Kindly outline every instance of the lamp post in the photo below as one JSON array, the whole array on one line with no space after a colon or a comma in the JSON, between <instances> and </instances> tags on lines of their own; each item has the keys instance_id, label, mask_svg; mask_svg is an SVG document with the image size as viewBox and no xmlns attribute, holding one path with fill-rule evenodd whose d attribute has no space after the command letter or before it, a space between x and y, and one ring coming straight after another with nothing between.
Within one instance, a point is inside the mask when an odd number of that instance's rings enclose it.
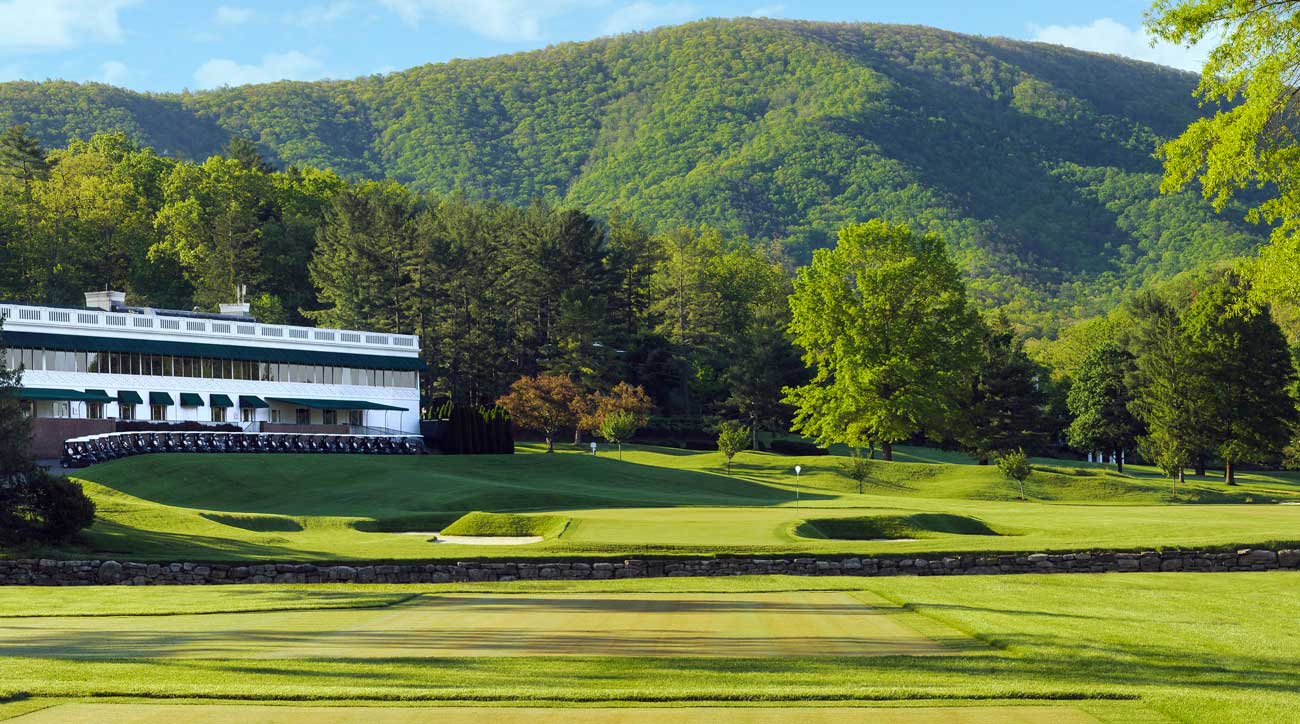
<instances>
[{"instance_id":1,"label":"lamp post","mask_svg":"<svg viewBox=\"0 0 1300 724\"><path fill-rule=\"evenodd\" d=\"M799 497L800 493L799 484L799 478L802 470L801 465L796 465L794 469L796 476L796 509L800 508L800 502Z\"/></svg>"}]
</instances>

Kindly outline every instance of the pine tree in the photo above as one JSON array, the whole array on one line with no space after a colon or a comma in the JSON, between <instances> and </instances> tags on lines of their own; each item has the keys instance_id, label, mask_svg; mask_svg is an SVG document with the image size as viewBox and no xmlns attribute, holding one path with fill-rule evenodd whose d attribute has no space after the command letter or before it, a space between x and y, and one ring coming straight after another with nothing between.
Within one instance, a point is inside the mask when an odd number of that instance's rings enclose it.
<instances>
[{"instance_id":1,"label":"pine tree","mask_svg":"<svg viewBox=\"0 0 1300 724\"><path fill-rule=\"evenodd\" d=\"M1129 345L1137 352L1133 382L1135 396L1129 408L1146 427L1146 434L1138 439L1138 446L1144 457L1157 465L1175 481L1184 482L1186 468L1208 452L1208 423L1204 398L1210 383L1203 370L1195 364L1184 330L1180 312L1175 306L1154 292L1145 292L1138 295L1130 305L1133 321Z\"/></svg>"},{"instance_id":2,"label":"pine tree","mask_svg":"<svg viewBox=\"0 0 1300 724\"><path fill-rule=\"evenodd\" d=\"M31 284L33 266L42 266L41 262L28 258L38 236L36 216L34 208L33 187L36 182L44 180L49 176L50 166L47 156L38 139L29 133L26 125L10 126L0 137L0 173L20 181L23 187L23 227L26 235L25 252L19 254L20 265L19 280ZM49 288L49 275L53 274L53 269L46 269L45 288Z\"/></svg>"},{"instance_id":3,"label":"pine tree","mask_svg":"<svg viewBox=\"0 0 1300 724\"><path fill-rule=\"evenodd\" d=\"M1114 344L1107 344L1096 349L1084 359L1075 381L1068 394L1068 407L1074 418L1069 430L1069 442L1075 449L1113 454L1119 472L1123 472L1123 459L1125 452L1132 449L1141 430L1139 421L1128 410L1133 398L1129 383L1134 363L1133 355Z\"/></svg>"},{"instance_id":4,"label":"pine tree","mask_svg":"<svg viewBox=\"0 0 1300 724\"><path fill-rule=\"evenodd\" d=\"M222 151L222 155L226 158L236 160L247 169L265 174L273 173L276 169L263 155L254 142L242 136L235 136Z\"/></svg>"},{"instance_id":5,"label":"pine tree","mask_svg":"<svg viewBox=\"0 0 1300 724\"><path fill-rule=\"evenodd\" d=\"M1040 450L1047 441L1045 413L1047 398L1041 386L1047 376L1046 371L1029 359L1005 315L1001 314L990 321L982 335L979 367L973 380L970 398L962 408L963 424L958 424L961 445L984 466L993 455L1021 449Z\"/></svg>"}]
</instances>

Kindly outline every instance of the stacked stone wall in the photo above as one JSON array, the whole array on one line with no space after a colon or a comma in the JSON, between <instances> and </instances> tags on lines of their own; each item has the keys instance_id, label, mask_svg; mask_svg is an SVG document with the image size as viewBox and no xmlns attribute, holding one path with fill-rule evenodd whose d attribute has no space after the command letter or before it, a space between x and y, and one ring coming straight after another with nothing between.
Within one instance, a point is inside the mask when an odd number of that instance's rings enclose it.
<instances>
[{"instance_id":1,"label":"stacked stone wall","mask_svg":"<svg viewBox=\"0 0 1300 724\"><path fill-rule=\"evenodd\" d=\"M1300 550L1247 549L1231 552L1185 550L978 555L865 557L861 556L747 558L743 557L601 560L502 560L414 563L282 563L122 562L111 560L83 560L24 559L0 560L0 585L202 585L288 583L435 583L531 580L593 580L631 578L736 576L741 575L859 576L913 576L1078 573L1267 571L1300 569Z\"/></svg>"}]
</instances>

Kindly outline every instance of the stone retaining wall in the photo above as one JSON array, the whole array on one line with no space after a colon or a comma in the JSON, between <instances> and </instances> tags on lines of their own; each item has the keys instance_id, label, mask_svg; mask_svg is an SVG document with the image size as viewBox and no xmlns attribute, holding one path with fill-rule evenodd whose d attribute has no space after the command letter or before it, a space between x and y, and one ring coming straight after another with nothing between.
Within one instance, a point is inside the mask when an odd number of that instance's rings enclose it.
<instances>
[{"instance_id":1,"label":"stone retaining wall","mask_svg":"<svg viewBox=\"0 0 1300 724\"><path fill-rule=\"evenodd\" d=\"M0 560L0 585L187 585L261 583L437 583L483 581L562 580L779 574L808 576L977 575L1045 573L1158 572L1184 571L1213 572L1300 569L1300 550L1245 549L1234 553L1178 550L1119 553L1091 552L1053 554L796 558L633 559L618 561L494 561L382 564L291 564L143 563L94 560L74 561L43 559Z\"/></svg>"}]
</instances>

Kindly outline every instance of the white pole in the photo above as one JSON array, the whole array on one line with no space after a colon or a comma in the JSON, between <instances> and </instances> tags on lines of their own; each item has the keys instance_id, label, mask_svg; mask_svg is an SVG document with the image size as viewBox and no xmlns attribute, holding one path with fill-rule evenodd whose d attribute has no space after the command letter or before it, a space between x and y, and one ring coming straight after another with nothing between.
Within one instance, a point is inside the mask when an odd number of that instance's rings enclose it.
<instances>
[{"instance_id":1,"label":"white pole","mask_svg":"<svg viewBox=\"0 0 1300 724\"><path fill-rule=\"evenodd\" d=\"M799 499L800 495L799 480L801 472L801 465L796 465L794 469L796 474L796 509L799 509L800 505L800 501Z\"/></svg>"}]
</instances>

